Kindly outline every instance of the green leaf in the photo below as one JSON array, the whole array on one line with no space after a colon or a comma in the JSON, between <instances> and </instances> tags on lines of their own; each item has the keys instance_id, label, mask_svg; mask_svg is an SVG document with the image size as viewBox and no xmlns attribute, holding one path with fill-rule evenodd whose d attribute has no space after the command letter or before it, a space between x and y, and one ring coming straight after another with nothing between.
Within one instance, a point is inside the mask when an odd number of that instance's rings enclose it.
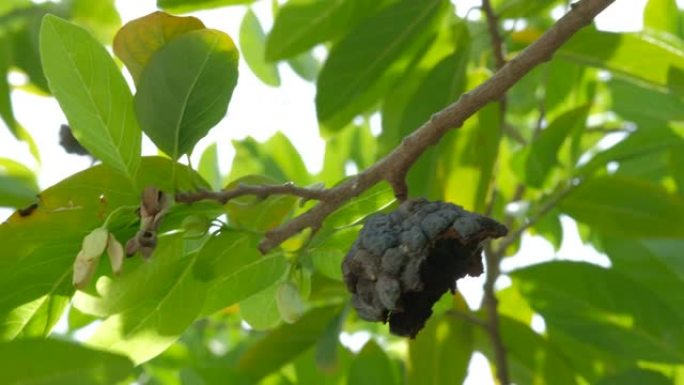
<instances>
[{"instance_id":1,"label":"green leaf","mask_svg":"<svg viewBox=\"0 0 684 385\"><path fill-rule=\"evenodd\" d=\"M30 1L28 0L6 0L0 4L0 14L4 15L5 14L16 8L24 7L25 6L30 5Z\"/></svg>"},{"instance_id":2,"label":"green leaf","mask_svg":"<svg viewBox=\"0 0 684 385\"><path fill-rule=\"evenodd\" d=\"M248 375L257 380L262 378L276 370L286 363L294 359L300 354L316 343L330 321L339 311L339 307L323 307L314 309L307 313L295 324L284 324L247 349L239 360L238 367L239 371Z\"/></svg>"},{"instance_id":3,"label":"green leaf","mask_svg":"<svg viewBox=\"0 0 684 385\"><path fill-rule=\"evenodd\" d=\"M590 161L576 169L576 174L582 176L587 176L606 167L608 163L612 161L623 162L631 160L639 162L646 156L661 152L670 149L674 150L680 148L684 144L684 140L668 128L662 129L655 129L638 130L613 146L594 155Z\"/></svg>"},{"instance_id":4,"label":"green leaf","mask_svg":"<svg viewBox=\"0 0 684 385\"><path fill-rule=\"evenodd\" d=\"M312 48L317 44L336 39L340 37L363 18L371 14L383 5L383 1L347 0L295 0L288 2L278 10L272 30L269 34L266 44L266 58L270 61L281 60L285 58L291 58Z\"/></svg>"},{"instance_id":5,"label":"green leaf","mask_svg":"<svg viewBox=\"0 0 684 385\"><path fill-rule=\"evenodd\" d=\"M312 348L301 354L294 360L293 364L296 375L298 385L342 385L348 368L354 356L354 355L345 348L339 343L339 338L336 334L335 338L338 359L338 367L333 370L322 370L317 364L316 349ZM326 338L327 334L323 335L322 339ZM319 340L319 347L321 342Z\"/></svg>"},{"instance_id":6,"label":"green leaf","mask_svg":"<svg viewBox=\"0 0 684 385\"><path fill-rule=\"evenodd\" d=\"M392 204L395 200L393 190L388 184L383 182L371 187L358 197L349 201L342 205L334 212L327 217L323 226L335 229L342 228L357 223L367 216L385 208Z\"/></svg>"},{"instance_id":7,"label":"green leaf","mask_svg":"<svg viewBox=\"0 0 684 385\"><path fill-rule=\"evenodd\" d=\"M311 52L305 52L292 58L287 61L290 66L294 72L302 78L308 81L315 81L320 71L321 65L317 59L313 56Z\"/></svg>"},{"instance_id":8,"label":"green leaf","mask_svg":"<svg viewBox=\"0 0 684 385\"><path fill-rule=\"evenodd\" d=\"M251 233L229 230L222 230L220 234L214 236L206 242L199 253L194 271L194 275L201 280L210 283L208 296L202 314L210 314L247 298L269 287L282 277L286 270L286 263L282 253L274 252L262 256L257 249L260 236Z\"/></svg>"},{"instance_id":9,"label":"green leaf","mask_svg":"<svg viewBox=\"0 0 684 385\"><path fill-rule=\"evenodd\" d=\"M660 299L668 304L670 308L679 313L680 317L684 319L684 266L681 262L677 250L682 246L681 241L653 240L644 241L609 238L602 238L601 243L610 259L614 268L650 290Z\"/></svg>"},{"instance_id":10,"label":"green leaf","mask_svg":"<svg viewBox=\"0 0 684 385\"><path fill-rule=\"evenodd\" d=\"M571 61L603 68L635 80L649 83L653 86L665 90L669 89L680 95L684 95L684 52L681 48L650 36L636 34L603 32L586 28L579 31L557 52L558 56Z\"/></svg>"},{"instance_id":11,"label":"green leaf","mask_svg":"<svg viewBox=\"0 0 684 385\"><path fill-rule=\"evenodd\" d=\"M9 385L29 384L42 385L60 385L97 384L108 385L125 380L128 376L133 374L133 365L128 359L122 356L97 350L91 349L68 342L50 339L30 340L16 340L8 343L0 343L0 359L3 363L3 369L0 373L0 382Z\"/></svg>"},{"instance_id":12,"label":"green leaf","mask_svg":"<svg viewBox=\"0 0 684 385\"><path fill-rule=\"evenodd\" d=\"M137 84L143 70L150 61L154 54L171 41L188 32L205 28L204 24L198 19L194 17L179 17L157 11L143 17L130 21L119 30L114 39L113 48L114 52L126 66Z\"/></svg>"},{"instance_id":13,"label":"green leaf","mask_svg":"<svg viewBox=\"0 0 684 385\"><path fill-rule=\"evenodd\" d=\"M684 121L684 101L679 97L668 91L642 83L640 84L620 79L612 79L608 84L612 97L612 109L623 118L635 122L644 128L658 128L664 126L664 122L671 121Z\"/></svg>"},{"instance_id":14,"label":"green leaf","mask_svg":"<svg viewBox=\"0 0 684 385\"><path fill-rule=\"evenodd\" d=\"M540 2L535 0L495 0L493 3L497 14L504 18L518 18L529 17L535 15L543 14L544 11L547 11L560 2L557 0L549 0Z\"/></svg>"},{"instance_id":15,"label":"green leaf","mask_svg":"<svg viewBox=\"0 0 684 385\"><path fill-rule=\"evenodd\" d=\"M369 340L351 364L348 375L347 384L352 385L399 384L398 380L394 375L392 365L389 358L381 347L374 340Z\"/></svg>"},{"instance_id":16,"label":"green leaf","mask_svg":"<svg viewBox=\"0 0 684 385\"><path fill-rule=\"evenodd\" d=\"M362 22L343 39L331 48L329 56L322 69L317 82L316 106L319 121L327 132L335 132L342 128L355 116L366 111L384 94L395 79L409 63L410 59L398 60L404 54L411 56L416 47L422 47L448 8L444 0L430 0L424 1L402 0L384 9Z\"/></svg>"},{"instance_id":17,"label":"green leaf","mask_svg":"<svg viewBox=\"0 0 684 385\"><path fill-rule=\"evenodd\" d=\"M55 325L56 325L69 302L69 297L64 295L46 295L33 301L20 306L9 312L0 326L0 341L18 338L37 337L45 337L49 335ZM70 289L70 280L66 279L59 282L60 287L59 291L65 292Z\"/></svg>"},{"instance_id":18,"label":"green leaf","mask_svg":"<svg viewBox=\"0 0 684 385\"><path fill-rule=\"evenodd\" d=\"M570 366L563 354L559 351L558 346L552 344L544 337L534 332L528 325L506 316L501 316L499 326L504 346L506 346L510 377L512 382L520 384L569 385L577 384L574 368ZM494 355L490 338L484 328L475 328L477 348L488 357L490 362L494 362Z\"/></svg>"},{"instance_id":19,"label":"green leaf","mask_svg":"<svg viewBox=\"0 0 684 385\"><path fill-rule=\"evenodd\" d=\"M437 70L437 65L451 55L451 61L458 58L457 51L466 54L459 59L465 62L469 56L471 38L465 23L459 21L453 26L441 26L433 42L426 48L426 52L417 63L408 67L401 76L401 82L397 82L392 88L391 97L386 97L382 102L381 112L382 118L382 131L379 137L380 153L385 154L397 146L404 137L426 121L430 117L421 115L428 109L420 106L420 114L414 114L410 111L415 107L410 105L419 89L426 90L430 87L426 84L428 76L440 78L449 83L442 83L433 91L440 95L438 98L429 93L429 100L448 103L458 97L465 89L466 79L466 67L457 61L452 71L445 75L443 69L448 65L442 64L442 71ZM459 84L463 85L463 90L458 89ZM412 122L405 122L410 117ZM450 84L444 88L443 84ZM427 92L420 92L425 96Z\"/></svg>"},{"instance_id":20,"label":"green leaf","mask_svg":"<svg viewBox=\"0 0 684 385\"><path fill-rule=\"evenodd\" d=\"M33 319L39 320L59 307L45 309L40 307L57 304L57 297L71 297L74 290L70 281L74 259L80 248L83 237L94 229L102 225L106 216L118 207L139 205L141 191L134 188L132 182L121 173L106 165L100 165L78 173L42 192L38 203L16 212L4 223L0 224L0 239L4 239L4 246L0 250L0 294L0 335L13 337ZM171 191L174 187L171 175L173 173L170 160L162 158L143 158L136 185L141 186L154 185L165 191ZM189 189L193 186L207 186L196 175L188 173L186 167L178 165L176 169L178 188ZM129 219L134 219L135 215L132 208Z\"/></svg>"},{"instance_id":21,"label":"green leaf","mask_svg":"<svg viewBox=\"0 0 684 385\"><path fill-rule=\"evenodd\" d=\"M69 0L65 2L69 8L69 20L84 27L90 31L96 36L98 40L104 44L110 44L114 35L121 24L121 20L115 4L115 0L102 0L98 1L82 0Z\"/></svg>"},{"instance_id":22,"label":"green leaf","mask_svg":"<svg viewBox=\"0 0 684 385\"><path fill-rule=\"evenodd\" d=\"M459 385L464 382L474 345L474 325L454 314L445 313L445 314L434 315L428 320L424 329L413 339L409 341L408 385L420 384L429 385ZM467 306L455 306L459 312L467 312Z\"/></svg>"},{"instance_id":23,"label":"green leaf","mask_svg":"<svg viewBox=\"0 0 684 385\"><path fill-rule=\"evenodd\" d=\"M294 323L301 318L302 315L305 311L305 305L297 285L291 281L287 281L279 284L277 289L276 296L277 304L280 315L283 320L288 323Z\"/></svg>"},{"instance_id":24,"label":"green leaf","mask_svg":"<svg viewBox=\"0 0 684 385\"><path fill-rule=\"evenodd\" d=\"M446 147L445 150L455 152L441 154L436 169L443 175L444 181L442 195L444 200L458 203L468 210L479 212L484 212L487 198L490 192L495 163L498 156L501 133L501 116L499 106L495 104L490 104L482 109L460 129L455 131L452 148ZM417 182L410 182L412 186Z\"/></svg>"},{"instance_id":25,"label":"green leaf","mask_svg":"<svg viewBox=\"0 0 684 385\"><path fill-rule=\"evenodd\" d=\"M68 326L70 333L91 324L99 318L92 315L86 314L77 309L77 308L73 306L68 309Z\"/></svg>"},{"instance_id":26,"label":"green leaf","mask_svg":"<svg viewBox=\"0 0 684 385\"><path fill-rule=\"evenodd\" d=\"M567 214L578 220L591 226L595 230L619 236L644 238L653 237L682 237L684 233L684 199L678 196L670 194L660 186L635 179L615 176L604 176L589 179L582 183L560 202L560 209Z\"/></svg>"},{"instance_id":27,"label":"green leaf","mask_svg":"<svg viewBox=\"0 0 684 385\"><path fill-rule=\"evenodd\" d=\"M342 281L341 264L347 252L357 237L361 226L354 226L336 230L325 229L318 232L307 247L306 254L311 260L316 271L328 278L333 279L338 281Z\"/></svg>"},{"instance_id":28,"label":"green leaf","mask_svg":"<svg viewBox=\"0 0 684 385\"><path fill-rule=\"evenodd\" d=\"M675 182L680 195L684 195L684 148L680 146L675 146L670 151L670 157L669 162L671 175Z\"/></svg>"},{"instance_id":29,"label":"green leaf","mask_svg":"<svg viewBox=\"0 0 684 385\"><path fill-rule=\"evenodd\" d=\"M597 382L596 385L641 385L645 384L652 385L673 385L674 383L672 379L667 377L661 373L656 371L634 368L605 378Z\"/></svg>"},{"instance_id":30,"label":"green leaf","mask_svg":"<svg viewBox=\"0 0 684 385\"><path fill-rule=\"evenodd\" d=\"M79 305L79 309L87 313L98 305L113 314L100 324L94 334L88 341L89 345L128 355L137 364L147 361L161 353L174 343L199 314L202 308L208 285L195 279L192 273L197 254L184 255L183 238L178 234L160 238L149 263L139 260L138 267L122 279L113 280L103 277L98 282L98 289L101 299L91 300L90 306Z\"/></svg>"},{"instance_id":31,"label":"green leaf","mask_svg":"<svg viewBox=\"0 0 684 385\"><path fill-rule=\"evenodd\" d=\"M339 336L349 312L349 307L347 306L337 316L330 320L317 344L315 348L315 360L317 368L318 368L329 373L337 370L341 360L339 352L340 348Z\"/></svg>"},{"instance_id":32,"label":"green leaf","mask_svg":"<svg viewBox=\"0 0 684 385\"><path fill-rule=\"evenodd\" d=\"M49 5L41 4L32 6L26 11L24 23L20 28L11 34L11 38L13 47L12 54L13 63L29 77L31 85L35 86L37 92L42 93L49 94L50 92L41 63L40 46L39 38L43 16L50 11L55 10Z\"/></svg>"},{"instance_id":33,"label":"green leaf","mask_svg":"<svg viewBox=\"0 0 684 385\"><path fill-rule=\"evenodd\" d=\"M266 36L260 23L253 11L250 8L246 13L240 26L240 36L239 41L243 57L254 74L262 81L268 85L276 87L280 85L280 78L276 64L266 62L265 56L266 44Z\"/></svg>"},{"instance_id":34,"label":"green leaf","mask_svg":"<svg viewBox=\"0 0 684 385\"><path fill-rule=\"evenodd\" d=\"M8 78L11 62L11 43L6 36L0 36L0 117L15 137L18 137L17 126L18 125L13 112L11 96L11 89Z\"/></svg>"},{"instance_id":35,"label":"green leaf","mask_svg":"<svg viewBox=\"0 0 684 385\"><path fill-rule=\"evenodd\" d=\"M561 115L552 122L540 133L538 137L532 144L525 161L525 178L528 185L538 188L542 187L549 176L550 171L558 164L558 152L568 136L577 131L584 129L589 107L585 105L568 111Z\"/></svg>"},{"instance_id":36,"label":"green leaf","mask_svg":"<svg viewBox=\"0 0 684 385\"><path fill-rule=\"evenodd\" d=\"M187 32L168 43L154 54L140 76L138 91L135 96L136 113L143 130L161 150L174 159L191 152L195 144L215 125L224 117L234 89L237 83L238 51L229 36L217 30L202 29Z\"/></svg>"},{"instance_id":37,"label":"green leaf","mask_svg":"<svg viewBox=\"0 0 684 385\"><path fill-rule=\"evenodd\" d=\"M45 15L41 29L40 51L44 70L51 90L59 102L66 115L73 132L78 141L96 157L133 179L140 163L141 133L134 116L131 92L116 65L103 46L82 28L52 15Z\"/></svg>"},{"instance_id":38,"label":"green leaf","mask_svg":"<svg viewBox=\"0 0 684 385\"><path fill-rule=\"evenodd\" d=\"M9 207L24 207L35 201L38 191L38 186L33 172L21 164L12 160L5 158L0 158L0 206Z\"/></svg>"},{"instance_id":39,"label":"green leaf","mask_svg":"<svg viewBox=\"0 0 684 385\"><path fill-rule=\"evenodd\" d=\"M275 195L264 198L245 196L236 198L229 201L225 206L229 221L233 225L239 228L263 233L281 224L291 213L297 204L298 198L287 195ZM240 184L251 185L274 185L279 183L269 178L256 175L249 175L238 179L229 184L226 189L237 188Z\"/></svg>"},{"instance_id":40,"label":"green leaf","mask_svg":"<svg viewBox=\"0 0 684 385\"><path fill-rule=\"evenodd\" d=\"M222 178L219 167L217 143L214 143L209 145L202 154L198 167L198 172L210 185L213 190L219 190L223 187Z\"/></svg>"},{"instance_id":41,"label":"green leaf","mask_svg":"<svg viewBox=\"0 0 684 385\"><path fill-rule=\"evenodd\" d=\"M239 303L240 313L243 319L255 330L261 330L270 329L278 325L281 319L276 300L276 293L279 285L275 284L264 290L255 294Z\"/></svg>"},{"instance_id":42,"label":"green leaf","mask_svg":"<svg viewBox=\"0 0 684 385\"><path fill-rule=\"evenodd\" d=\"M644 27L658 31L667 32L677 36L681 32L680 15L676 0L649 0L646 4L644 11Z\"/></svg>"},{"instance_id":43,"label":"green leaf","mask_svg":"<svg viewBox=\"0 0 684 385\"><path fill-rule=\"evenodd\" d=\"M177 13L185 13L193 11L215 8L226 6L245 4L251 4L256 0L157 0L157 7Z\"/></svg>"},{"instance_id":44,"label":"green leaf","mask_svg":"<svg viewBox=\"0 0 684 385\"><path fill-rule=\"evenodd\" d=\"M305 185L311 183L310 175L302 159L297 150L282 132L278 132L265 142L261 143L252 138L247 138L241 141L233 141L236 153L228 179L231 182L243 176L254 174L264 175L280 182L291 181L300 185Z\"/></svg>"},{"instance_id":45,"label":"green leaf","mask_svg":"<svg viewBox=\"0 0 684 385\"><path fill-rule=\"evenodd\" d=\"M664 362L680 362L684 356L684 331L681 327L682 319L661 300L646 288L619 272L584 263L566 262L550 262L515 271L512 276L520 282L520 286L535 310L542 314L546 322L562 330L575 339L597 347L609 353L634 360L644 360Z\"/></svg>"}]
</instances>

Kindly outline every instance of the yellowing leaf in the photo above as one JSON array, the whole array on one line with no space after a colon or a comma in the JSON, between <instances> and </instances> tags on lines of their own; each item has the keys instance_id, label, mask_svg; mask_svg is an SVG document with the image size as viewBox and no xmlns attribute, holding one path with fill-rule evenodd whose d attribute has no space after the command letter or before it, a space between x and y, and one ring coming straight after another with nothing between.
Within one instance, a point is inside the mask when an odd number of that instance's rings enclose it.
<instances>
[{"instance_id":1,"label":"yellowing leaf","mask_svg":"<svg viewBox=\"0 0 684 385\"><path fill-rule=\"evenodd\" d=\"M136 19L129 22L121 28L115 37L113 45L114 52L125 64L133 78L137 82L143 69L157 51L174 39L188 32L205 28L204 24L198 19L194 17L180 17L157 11L141 18Z\"/></svg>"}]
</instances>

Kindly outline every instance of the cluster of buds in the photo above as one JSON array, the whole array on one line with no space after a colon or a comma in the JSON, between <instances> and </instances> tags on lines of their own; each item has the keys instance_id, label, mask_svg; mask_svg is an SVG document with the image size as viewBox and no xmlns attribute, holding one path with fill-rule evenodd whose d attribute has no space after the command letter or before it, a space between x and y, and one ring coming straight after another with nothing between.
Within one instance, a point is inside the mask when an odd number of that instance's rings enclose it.
<instances>
[{"instance_id":1,"label":"cluster of buds","mask_svg":"<svg viewBox=\"0 0 684 385\"><path fill-rule=\"evenodd\" d=\"M94 230L83 239L82 246L75 260L73 268L73 283L76 288L81 289L85 287L91 280L98 265L100 259L106 248L110 261L112 270L115 275L120 274L123 265L124 253L123 246L105 227L101 227Z\"/></svg>"},{"instance_id":2,"label":"cluster of buds","mask_svg":"<svg viewBox=\"0 0 684 385\"><path fill-rule=\"evenodd\" d=\"M125 250L127 256L132 256L139 250L143 258L147 259L152 255L157 243L157 231L162 218L168 209L170 204L168 195L155 187L146 187L143 192L142 199L139 211L140 219L140 228L136 235L127 242Z\"/></svg>"},{"instance_id":3,"label":"cluster of buds","mask_svg":"<svg viewBox=\"0 0 684 385\"><path fill-rule=\"evenodd\" d=\"M97 268L100 259L106 248L110 260L113 273L118 276L122 269L124 255L131 256L139 251L146 260L152 255L157 243L157 232L161 219L168 209L169 205L168 195L153 187L147 187L143 192L139 210L140 222L140 230L126 244L125 249L112 233L107 230L106 225L94 230L83 239L82 246L75 260L73 268L73 283L76 288L82 289L90 282Z\"/></svg>"}]
</instances>

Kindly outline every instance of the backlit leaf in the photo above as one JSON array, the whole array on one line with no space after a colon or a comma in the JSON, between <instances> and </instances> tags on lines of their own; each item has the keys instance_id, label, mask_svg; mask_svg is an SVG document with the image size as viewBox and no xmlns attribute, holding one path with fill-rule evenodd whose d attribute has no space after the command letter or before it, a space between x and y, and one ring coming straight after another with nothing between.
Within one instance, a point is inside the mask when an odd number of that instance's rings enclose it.
<instances>
[{"instance_id":1,"label":"backlit leaf","mask_svg":"<svg viewBox=\"0 0 684 385\"><path fill-rule=\"evenodd\" d=\"M632 178L613 176L603 176L589 179L582 183L560 202L560 209L577 220L590 225L593 229L614 235L643 238L654 237L682 237L684 233L684 199L676 195L670 194L660 186Z\"/></svg>"},{"instance_id":2,"label":"backlit leaf","mask_svg":"<svg viewBox=\"0 0 684 385\"><path fill-rule=\"evenodd\" d=\"M525 179L530 186L540 188L548 178L550 172L558 163L558 152L565 141L573 132L584 129L584 127L589 108L588 106L580 106L561 115L552 122L540 133L538 137L532 144L525 161Z\"/></svg>"},{"instance_id":3,"label":"backlit leaf","mask_svg":"<svg viewBox=\"0 0 684 385\"><path fill-rule=\"evenodd\" d=\"M273 28L268 37L266 45L266 58L271 61L291 58L311 48L317 44L340 37L363 18L371 14L378 8L383 5L383 1L350 0L296 0L287 2L278 11Z\"/></svg>"},{"instance_id":4,"label":"backlit leaf","mask_svg":"<svg viewBox=\"0 0 684 385\"><path fill-rule=\"evenodd\" d=\"M100 324L92 337L87 341L88 345L128 355L137 364L146 361L160 354L176 341L185 330L198 316L202 308L208 285L195 279L192 273L197 253L185 255L182 236L173 235L160 238L158 245L148 262L138 260L138 268L120 278L113 280L103 276L98 283L98 291L102 298L89 301L91 306L99 305L108 309L112 314ZM89 313L89 306L79 306L81 310Z\"/></svg>"},{"instance_id":5,"label":"backlit leaf","mask_svg":"<svg viewBox=\"0 0 684 385\"><path fill-rule=\"evenodd\" d=\"M558 261L537 265L516 271L512 276L519 280L521 289L535 310L542 314L547 324L552 324L577 340L593 345L606 352L626 358L666 362L680 362L684 356L684 331L681 327L683 321L666 304L647 289L613 269L607 269L585 263L565 262Z\"/></svg>"},{"instance_id":6,"label":"backlit leaf","mask_svg":"<svg viewBox=\"0 0 684 385\"><path fill-rule=\"evenodd\" d=\"M44 70L52 92L59 102L78 141L96 157L133 179L137 171L140 161L141 132L134 115L131 92L117 66L104 47L82 28L52 15L46 15L43 20L41 31L40 50Z\"/></svg>"},{"instance_id":7,"label":"backlit leaf","mask_svg":"<svg viewBox=\"0 0 684 385\"><path fill-rule=\"evenodd\" d=\"M274 285L264 290L255 294L239 303L240 313L243 319L255 330L263 330L272 328L278 325L281 320L280 314L276 302L276 293L279 285Z\"/></svg>"},{"instance_id":8,"label":"backlit leaf","mask_svg":"<svg viewBox=\"0 0 684 385\"><path fill-rule=\"evenodd\" d=\"M447 313L435 314L427 322L425 328L414 339L409 341L408 384L413 385L461 385L465 379L474 345L474 326L458 316L459 315ZM467 307L462 305L456 306L458 312L468 312Z\"/></svg>"},{"instance_id":9,"label":"backlit leaf","mask_svg":"<svg viewBox=\"0 0 684 385\"><path fill-rule=\"evenodd\" d=\"M586 28L579 31L558 51L557 55L568 60L598 67L603 68L639 81L645 81L658 88L672 90L679 95L684 95L684 50L679 47L655 38L651 36L627 33L603 32Z\"/></svg>"},{"instance_id":10,"label":"backlit leaf","mask_svg":"<svg viewBox=\"0 0 684 385\"><path fill-rule=\"evenodd\" d=\"M243 57L254 74L262 81L268 85L276 87L280 85L280 78L276 64L266 62L265 58L266 42L266 37L260 22L254 13L250 8L245 15L240 26L240 46Z\"/></svg>"},{"instance_id":11,"label":"backlit leaf","mask_svg":"<svg viewBox=\"0 0 684 385\"><path fill-rule=\"evenodd\" d=\"M181 13L220 7L227 6L253 3L256 0L157 0L157 7L178 13Z\"/></svg>"},{"instance_id":12,"label":"backlit leaf","mask_svg":"<svg viewBox=\"0 0 684 385\"><path fill-rule=\"evenodd\" d=\"M208 240L199 253L193 274L200 280L209 283L208 296L203 310L203 314L210 314L216 311L248 298L272 285L283 276L286 270L286 263L283 254L276 251L263 256L259 252L257 246L260 239L258 235L251 233L223 229L221 233Z\"/></svg>"},{"instance_id":13,"label":"backlit leaf","mask_svg":"<svg viewBox=\"0 0 684 385\"><path fill-rule=\"evenodd\" d=\"M58 309L58 297L70 298L74 291L70 281L73 261L81 246L83 237L94 229L102 225L107 214L121 206L136 207L139 203L141 191L134 188L132 182L109 166L100 165L74 175L42 192L38 203L17 212L4 223L0 224L0 237L4 242L4 247L0 248L0 317L0 335L14 337L26 326ZM138 186L154 185L165 191L170 191L174 188L171 176L172 162L163 158L143 158L137 181ZM185 168L177 167L185 172L176 171L178 188L188 189L192 186L207 186L199 179L189 180L191 175ZM134 209L130 209L130 219L135 219ZM45 327L52 326L48 321ZM44 310L49 305L53 307Z\"/></svg>"},{"instance_id":14,"label":"backlit leaf","mask_svg":"<svg viewBox=\"0 0 684 385\"><path fill-rule=\"evenodd\" d=\"M658 31L667 32L676 35L680 34L682 32L680 18L680 12L676 0L649 0L646 4L644 11L644 27Z\"/></svg>"},{"instance_id":15,"label":"backlit leaf","mask_svg":"<svg viewBox=\"0 0 684 385\"><path fill-rule=\"evenodd\" d=\"M33 172L21 164L12 160L4 158L0 158L0 206L18 208L27 206L36 200L36 195L38 191L37 181Z\"/></svg>"},{"instance_id":16,"label":"backlit leaf","mask_svg":"<svg viewBox=\"0 0 684 385\"><path fill-rule=\"evenodd\" d=\"M263 175L281 182L291 181L299 185L306 185L312 182L301 156L290 140L280 131L264 142L259 142L252 138L247 138L241 141L233 141L236 153L228 179L231 182L243 176L254 174Z\"/></svg>"},{"instance_id":17,"label":"backlit leaf","mask_svg":"<svg viewBox=\"0 0 684 385\"><path fill-rule=\"evenodd\" d=\"M318 78L317 85L316 105L318 118L327 132L335 132L343 127L355 116L363 112L381 97L394 79L406 66L411 59L403 60L397 67L389 71L402 55L413 51L415 47L420 47L430 37L430 33L447 9L445 1L439 0L416 1L410 0L403 0L384 9L362 22L338 43L333 46Z\"/></svg>"}]
</instances>

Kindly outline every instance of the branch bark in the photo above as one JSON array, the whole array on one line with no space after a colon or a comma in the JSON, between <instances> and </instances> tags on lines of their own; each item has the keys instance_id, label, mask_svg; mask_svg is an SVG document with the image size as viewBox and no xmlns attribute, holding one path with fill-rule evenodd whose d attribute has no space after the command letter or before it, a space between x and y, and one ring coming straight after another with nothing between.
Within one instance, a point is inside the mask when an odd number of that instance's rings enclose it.
<instances>
[{"instance_id":1,"label":"branch bark","mask_svg":"<svg viewBox=\"0 0 684 385\"><path fill-rule=\"evenodd\" d=\"M494 57L497 70L501 68L505 65L505 55L503 39L499 31L498 17L492 8L490 0L482 0L482 8L486 18Z\"/></svg>"},{"instance_id":2,"label":"branch bark","mask_svg":"<svg viewBox=\"0 0 684 385\"><path fill-rule=\"evenodd\" d=\"M176 194L176 201L182 203L190 203L202 200L214 200L224 204L231 200L242 196L249 195L255 196L261 198L265 198L272 195L289 195L299 197L308 200L325 200L330 194L330 190L298 187L291 183L287 183L280 185L249 185L241 184L232 189L215 192L213 191L201 191L180 193Z\"/></svg>"},{"instance_id":3,"label":"branch bark","mask_svg":"<svg viewBox=\"0 0 684 385\"><path fill-rule=\"evenodd\" d=\"M540 38L507 63L489 79L476 88L464 94L454 103L433 115L430 120L404 139L392 152L361 173L330 189L325 190L326 199L321 201L308 211L267 233L259 246L260 251L265 253L279 245L287 239L307 228L316 229L320 227L324 219L347 201L357 196L381 181L388 181L393 187L398 200L405 199L407 194L404 178L408 170L415 162L430 146L436 144L449 130L461 127L464 121L490 102L499 100L503 94L532 69L539 64L549 60L555 51L559 48L579 29L591 23L594 17L616 0L580 0Z\"/></svg>"},{"instance_id":4,"label":"branch bark","mask_svg":"<svg viewBox=\"0 0 684 385\"><path fill-rule=\"evenodd\" d=\"M500 275L500 263L503 256L492 252L490 243L485 247L486 273L486 278L483 288L484 292L483 303L486 314L485 327L492 345L498 381L501 385L510 385L506 347L500 332L499 322L498 301L495 290L495 283ZM482 0L482 9L486 17L496 69L501 70L505 65L505 49L504 42L500 34L498 17L493 9L489 0ZM500 113L500 131L505 132L506 123L505 119L506 115L507 103L506 93L503 93L499 99ZM498 194L494 191L488 207L488 211L493 209Z\"/></svg>"}]
</instances>

